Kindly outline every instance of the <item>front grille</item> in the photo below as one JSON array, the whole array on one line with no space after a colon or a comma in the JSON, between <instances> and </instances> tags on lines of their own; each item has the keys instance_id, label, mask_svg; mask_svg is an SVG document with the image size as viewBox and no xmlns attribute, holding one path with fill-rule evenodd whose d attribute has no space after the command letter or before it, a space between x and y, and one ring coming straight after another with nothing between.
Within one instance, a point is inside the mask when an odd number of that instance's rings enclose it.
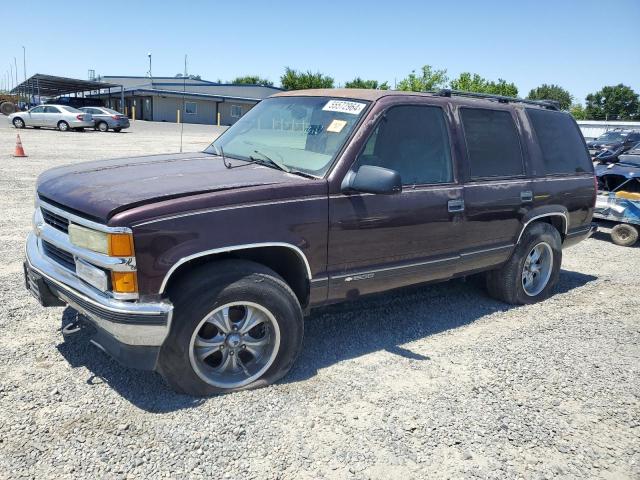
<instances>
[{"instance_id":1,"label":"front grille","mask_svg":"<svg viewBox=\"0 0 640 480\"><path fill-rule=\"evenodd\" d=\"M75 263L73 255L63 250L48 242L43 241L43 248L46 255L61 265L71 270L75 271Z\"/></svg>"},{"instance_id":2,"label":"front grille","mask_svg":"<svg viewBox=\"0 0 640 480\"><path fill-rule=\"evenodd\" d=\"M49 225L56 229L65 233L68 233L68 229L69 221L67 218L63 217L43 208L41 208L42 213L44 221Z\"/></svg>"}]
</instances>

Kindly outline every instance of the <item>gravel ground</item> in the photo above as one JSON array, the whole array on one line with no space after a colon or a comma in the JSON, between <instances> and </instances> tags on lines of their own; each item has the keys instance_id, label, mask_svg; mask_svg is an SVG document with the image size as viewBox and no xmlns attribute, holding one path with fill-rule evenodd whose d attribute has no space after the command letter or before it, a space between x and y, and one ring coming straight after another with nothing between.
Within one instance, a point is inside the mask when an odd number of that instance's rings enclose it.
<instances>
[{"instance_id":1,"label":"gravel ground","mask_svg":"<svg viewBox=\"0 0 640 480\"><path fill-rule=\"evenodd\" d=\"M23 242L29 230L35 177L44 169L64 163L123 155L176 151L179 146L178 125L136 122L127 134L69 133L29 130L20 132L29 159L12 159L16 131L0 121L0 153L2 157L0 233L0 478L261 478L304 479L533 478L640 478L640 361L640 249L614 246L603 233L566 251L558 292L543 304L514 308L487 298L477 281L459 281L402 291L314 312L307 322L304 350L292 372L276 386L202 400L169 392L158 375L122 368L79 335L64 341L58 329L73 313L61 308L42 309L24 289L22 275ZM220 131L216 127L185 126L185 150L199 150Z\"/></svg>"}]
</instances>

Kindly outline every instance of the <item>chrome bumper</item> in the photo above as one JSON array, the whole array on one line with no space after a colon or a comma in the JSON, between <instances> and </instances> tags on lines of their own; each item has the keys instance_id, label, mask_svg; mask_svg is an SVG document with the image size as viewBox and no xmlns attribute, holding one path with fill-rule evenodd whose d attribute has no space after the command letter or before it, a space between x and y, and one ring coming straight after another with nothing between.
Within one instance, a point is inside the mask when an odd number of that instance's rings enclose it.
<instances>
[{"instance_id":1,"label":"chrome bumper","mask_svg":"<svg viewBox=\"0 0 640 480\"><path fill-rule=\"evenodd\" d=\"M173 307L169 302L148 303L117 300L98 291L85 283L68 270L49 259L44 253L40 240L34 233L30 233L26 245L26 268L41 276L52 294L84 315L92 323L120 343L131 346L161 346L170 330Z\"/></svg>"}]
</instances>

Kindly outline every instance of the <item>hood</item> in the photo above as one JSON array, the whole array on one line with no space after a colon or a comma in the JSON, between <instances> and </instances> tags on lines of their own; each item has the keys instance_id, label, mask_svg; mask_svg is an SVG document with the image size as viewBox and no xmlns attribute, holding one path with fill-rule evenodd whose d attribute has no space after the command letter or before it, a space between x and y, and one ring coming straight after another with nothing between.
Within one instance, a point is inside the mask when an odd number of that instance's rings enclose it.
<instances>
[{"instance_id":1,"label":"hood","mask_svg":"<svg viewBox=\"0 0 640 480\"><path fill-rule=\"evenodd\" d=\"M219 156L202 153L182 153L95 161L58 167L44 172L38 179L37 190L40 197L99 221L105 222L118 212L148 203L186 196L218 191L276 184L310 181L304 178L260 165L232 160L233 165L243 165L236 168L227 169Z\"/></svg>"},{"instance_id":2,"label":"hood","mask_svg":"<svg viewBox=\"0 0 640 480\"><path fill-rule=\"evenodd\" d=\"M592 141L587 143L588 148L603 148L614 149L619 147L623 145L623 142L615 141L597 141Z\"/></svg>"}]
</instances>

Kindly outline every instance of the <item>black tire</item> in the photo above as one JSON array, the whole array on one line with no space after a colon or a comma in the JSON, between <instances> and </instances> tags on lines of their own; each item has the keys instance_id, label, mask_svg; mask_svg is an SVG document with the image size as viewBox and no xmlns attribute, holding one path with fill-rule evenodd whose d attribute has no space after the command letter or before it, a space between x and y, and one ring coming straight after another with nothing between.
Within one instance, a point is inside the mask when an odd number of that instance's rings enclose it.
<instances>
[{"instance_id":1,"label":"black tire","mask_svg":"<svg viewBox=\"0 0 640 480\"><path fill-rule=\"evenodd\" d=\"M117 133L121 132L122 128L114 128L113 131Z\"/></svg>"},{"instance_id":2,"label":"black tire","mask_svg":"<svg viewBox=\"0 0 640 480\"><path fill-rule=\"evenodd\" d=\"M103 121L101 121L96 125L97 129L101 132L107 132L109 128L107 123Z\"/></svg>"},{"instance_id":3,"label":"black tire","mask_svg":"<svg viewBox=\"0 0 640 480\"><path fill-rule=\"evenodd\" d=\"M59 121L57 125L58 130L62 131L63 132L69 131L70 128L68 123L65 121Z\"/></svg>"},{"instance_id":4,"label":"black tire","mask_svg":"<svg viewBox=\"0 0 640 480\"><path fill-rule=\"evenodd\" d=\"M1 102L0 105L0 113L7 116L10 115L16 111L16 105L11 102Z\"/></svg>"},{"instance_id":5,"label":"black tire","mask_svg":"<svg viewBox=\"0 0 640 480\"><path fill-rule=\"evenodd\" d=\"M527 227L509 260L499 269L488 272L486 276L487 280L487 289L490 296L510 304L520 305L536 303L548 297L558 282L562 259L562 246L560 233L551 224L536 222ZM543 289L538 293L534 295L527 294L523 285L523 271L528 255L538 244L548 244L552 253L552 258L550 275Z\"/></svg>"},{"instance_id":6,"label":"black tire","mask_svg":"<svg viewBox=\"0 0 640 480\"><path fill-rule=\"evenodd\" d=\"M303 334L303 313L297 298L289 286L273 271L257 263L237 260L225 260L200 267L179 280L170 290L169 295L174 305L174 310L171 331L160 352L157 369L171 388L178 392L196 396L206 396L240 390L256 388L272 384L284 376L291 368L301 349ZM249 302L257 304L271 312L277 323L280 334L279 347L271 364L261 376L250 383L236 388L225 388L209 383L199 376L191 363L190 352L192 337L204 318L217 308L233 302Z\"/></svg>"},{"instance_id":7,"label":"black tire","mask_svg":"<svg viewBox=\"0 0 640 480\"><path fill-rule=\"evenodd\" d=\"M614 226L611 231L610 235L612 240L616 245L623 246L632 246L637 242L639 235L638 229L634 226L629 224L621 223Z\"/></svg>"},{"instance_id":8,"label":"black tire","mask_svg":"<svg viewBox=\"0 0 640 480\"><path fill-rule=\"evenodd\" d=\"M15 128L20 129L24 129L25 127L25 123L23 119L19 117L15 117L12 121L13 124Z\"/></svg>"}]
</instances>

